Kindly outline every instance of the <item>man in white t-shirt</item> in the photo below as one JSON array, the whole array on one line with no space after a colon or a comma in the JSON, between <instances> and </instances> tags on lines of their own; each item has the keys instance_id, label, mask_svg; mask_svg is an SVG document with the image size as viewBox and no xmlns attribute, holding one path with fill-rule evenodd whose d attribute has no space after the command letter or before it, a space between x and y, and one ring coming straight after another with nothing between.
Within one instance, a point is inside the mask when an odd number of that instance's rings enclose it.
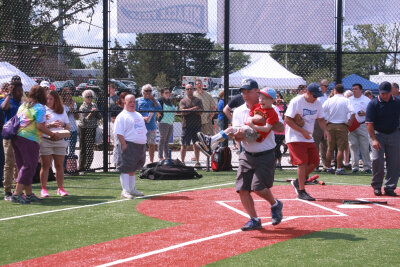
<instances>
[{"instance_id":1,"label":"man in white t-shirt","mask_svg":"<svg viewBox=\"0 0 400 267\"><path fill-rule=\"evenodd\" d=\"M370 155L369 148L369 139L367 126L365 123L366 113L367 107L370 101L368 97L364 96L362 92L362 84L353 84L352 88L353 96L349 98L351 104L352 104L355 114L355 118L360 126L348 134L351 156L352 172L355 173L359 171L359 151L360 149L363 163L363 169L365 173L370 174L372 173L371 168L372 168Z\"/></svg>"},{"instance_id":2,"label":"man in white t-shirt","mask_svg":"<svg viewBox=\"0 0 400 267\"><path fill-rule=\"evenodd\" d=\"M327 173L334 173L337 175L345 175L346 173L343 168L343 160L344 152L348 147L348 126L352 124L355 117L354 110L349 99L344 96L344 88L342 84L336 84L333 90L334 96L328 99L322 106L324 111L325 119L327 123L327 129L331 137L328 141L328 148L326 156L328 167ZM337 167L335 172L331 167L332 156L334 151L337 151L336 157ZM348 119L348 115L350 115L350 119Z\"/></svg>"},{"instance_id":3,"label":"man in white t-shirt","mask_svg":"<svg viewBox=\"0 0 400 267\"><path fill-rule=\"evenodd\" d=\"M326 139L330 134L327 132L321 103L316 99L323 95L318 84L312 83L307 86L307 91L304 95L299 95L292 99L289 104L285 114L285 123L286 121L285 136L286 142L288 146L292 165L298 165L297 172L298 179L291 182L297 194L299 199L311 201L315 201L315 198L311 197L305 190L305 185L306 177L318 166L320 161L317 148L312 136L313 134L315 121L317 120L319 125L323 132ZM294 119L296 115L300 116L304 122L303 126L298 125Z\"/></svg>"},{"instance_id":4,"label":"man in white t-shirt","mask_svg":"<svg viewBox=\"0 0 400 267\"><path fill-rule=\"evenodd\" d=\"M251 219L241 228L244 231L261 229L262 225L260 220L257 216L251 192L253 192L270 203L271 209L272 225L276 225L280 223L282 219L282 212L283 204L280 200L275 199L270 189L273 185L274 178L275 162L274 150L276 145L274 134L270 133L261 143L254 140L244 140L245 135L243 127L234 134L234 138L238 141L242 141L243 150L239 157L239 167L237 173L235 189L239 193L242 204ZM259 90L257 82L251 79L245 79L242 83L241 90L245 103L234 110L232 121L232 126L243 126L246 122L252 107L259 102ZM283 123L279 122L274 125L273 130L279 131L283 130Z\"/></svg>"},{"instance_id":5,"label":"man in white t-shirt","mask_svg":"<svg viewBox=\"0 0 400 267\"><path fill-rule=\"evenodd\" d=\"M146 151L147 131L143 117L141 114L135 111L136 105L136 100L134 95L130 94L125 97L124 110L117 116L114 125L114 133L118 138L117 146L119 146L117 150L120 154L118 158L117 169L121 172L120 179L122 190L121 197L131 199L135 196L143 196L144 194L136 190L135 183L135 171L141 169L145 163L146 159Z\"/></svg>"}]
</instances>

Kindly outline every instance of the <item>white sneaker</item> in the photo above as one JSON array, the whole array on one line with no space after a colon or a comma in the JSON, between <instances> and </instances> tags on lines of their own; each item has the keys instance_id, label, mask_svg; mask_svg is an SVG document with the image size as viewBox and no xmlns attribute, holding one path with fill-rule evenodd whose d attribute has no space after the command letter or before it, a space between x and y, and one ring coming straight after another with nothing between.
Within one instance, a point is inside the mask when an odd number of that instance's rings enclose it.
<instances>
[{"instance_id":1,"label":"white sneaker","mask_svg":"<svg viewBox=\"0 0 400 267\"><path fill-rule=\"evenodd\" d=\"M121 192L121 198L132 199L133 199L133 196L124 190Z\"/></svg>"},{"instance_id":2,"label":"white sneaker","mask_svg":"<svg viewBox=\"0 0 400 267\"><path fill-rule=\"evenodd\" d=\"M133 190L129 193L133 196L144 196L144 194L142 192L138 191L135 189Z\"/></svg>"}]
</instances>

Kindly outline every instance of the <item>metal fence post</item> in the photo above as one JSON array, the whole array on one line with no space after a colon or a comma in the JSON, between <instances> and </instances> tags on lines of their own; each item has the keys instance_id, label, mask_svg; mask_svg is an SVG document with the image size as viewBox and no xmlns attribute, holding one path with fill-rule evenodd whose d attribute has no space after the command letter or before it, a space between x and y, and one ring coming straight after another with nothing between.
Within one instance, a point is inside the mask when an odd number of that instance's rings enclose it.
<instances>
[{"instance_id":1,"label":"metal fence post","mask_svg":"<svg viewBox=\"0 0 400 267\"><path fill-rule=\"evenodd\" d=\"M343 14L343 4L342 0L338 0L337 3L337 15L336 22L337 20L336 35L336 84L341 83L342 81L342 34Z\"/></svg>"},{"instance_id":2,"label":"metal fence post","mask_svg":"<svg viewBox=\"0 0 400 267\"><path fill-rule=\"evenodd\" d=\"M108 90L108 26L109 28L108 21L109 23L108 16L109 9L108 2L110 0L103 0L103 89L104 93L103 114L103 171L108 173L108 149L109 145L108 136L108 95L109 97Z\"/></svg>"}]
</instances>

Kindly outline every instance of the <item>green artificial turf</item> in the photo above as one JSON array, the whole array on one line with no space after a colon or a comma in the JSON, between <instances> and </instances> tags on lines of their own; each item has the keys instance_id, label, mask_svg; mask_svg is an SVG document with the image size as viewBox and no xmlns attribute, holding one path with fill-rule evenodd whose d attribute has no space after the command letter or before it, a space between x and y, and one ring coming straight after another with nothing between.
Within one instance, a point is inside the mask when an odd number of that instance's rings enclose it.
<instances>
[{"instance_id":1,"label":"green artificial turf","mask_svg":"<svg viewBox=\"0 0 400 267\"><path fill-rule=\"evenodd\" d=\"M313 266L399 266L400 262L398 255L398 248L397 241L400 237L400 230L388 229L326 229L326 230L312 233L307 235L282 242L223 260L208 265L211 266Z\"/></svg>"},{"instance_id":2,"label":"green artificial turf","mask_svg":"<svg viewBox=\"0 0 400 267\"><path fill-rule=\"evenodd\" d=\"M136 199L127 201L120 201L103 205L94 206L3 221L0 221L0 235L2 239L0 243L0 265L29 259L93 244L173 226L176 223L163 221L145 216L136 211L136 205L145 199ZM23 205L0 201L0 219L23 215L100 203L120 200L121 187L118 173L93 173L82 176L67 177L65 181L65 188L71 195L63 198L56 196L56 182L49 182L48 189L50 196L42 202L29 205ZM233 187L235 179L235 172L212 172L200 171L204 178L193 180L179 180L157 181L137 179L137 189L148 195L157 195L182 190L187 190L205 187L213 188L226 187ZM340 176L320 174L320 178L329 184L344 183L368 186L370 182L370 175L358 175ZM284 180L288 178L296 178L295 170L285 170L276 172L276 184L289 184ZM301 243L312 247L317 237L306 240L303 236ZM40 184L35 184L33 188L37 195L40 191ZM356 243L361 245L366 242L365 247L369 246L368 239ZM286 254L285 251L277 251L272 254ZM397 245L388 243L386 247L390 248ZM376 231L372 236L382 236L380 230L378 235ZM388 237L388 241L399 238ZM363 236L361 231L354 234ZM337 241L346 242L350 241L338 239ZM398 237L399 232L393 231ZM369 254L375 253L372 249ZM268 246L267 250L274 248ZM330 246L329 241L325 246ZM324 242L323 233L321 238ZM315 232L314 236L320 234Z\"/></svg>"}]
</instances>

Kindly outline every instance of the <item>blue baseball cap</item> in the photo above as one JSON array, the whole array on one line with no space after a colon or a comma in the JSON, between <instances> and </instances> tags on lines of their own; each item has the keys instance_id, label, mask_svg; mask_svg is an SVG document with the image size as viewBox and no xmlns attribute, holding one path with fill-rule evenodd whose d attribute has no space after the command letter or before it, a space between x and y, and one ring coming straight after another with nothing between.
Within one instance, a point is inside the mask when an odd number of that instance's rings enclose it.
<instances>
[{"instance_id":1,"label":"blue baseball cap","mask_svg":"<svg viewBox=\"0 0 400 267\"><path fill-rule=\"evenodd\" d=\"M272 88L264 88L262 89L261 89L259 93L265 95L267 97L275 100L276 98L276 91Z\"/></svg>"},{"instance_id":2,"label":"blue baseball cap","mask_svg":"<svg viewBox=\"0 0 400 267\"><path fill-rule=\"evenodd\" d=\"M386 81L382 82L379 86L379 93L390 93L391 91L392 86L391 85L389 82Z\"/></svg>"},{"instance_id":3,"label":"blue baseball cap","mask_svg":"<svg viewBox=\"0 0 400 267\"><path fill-rule=\"evenodd\" d=\"M244 79L243 81L242 79L242 84L240 88L240 89L244 89L248 90L257 89L259 88L258 84L255 80L251 79Z\"/></svg>"},{"instance_id":4,"label":"blue baseball cap","mask_svg":"<svg viewBox=\"0 0 400 267\"><path fill-rule=\"evenodd\" d=\"M320 88L319 84L315 83L310 83L307 88L308 91L317 97L319 97L323 96L323 94Z\"/></svg>"}]
</instances>

